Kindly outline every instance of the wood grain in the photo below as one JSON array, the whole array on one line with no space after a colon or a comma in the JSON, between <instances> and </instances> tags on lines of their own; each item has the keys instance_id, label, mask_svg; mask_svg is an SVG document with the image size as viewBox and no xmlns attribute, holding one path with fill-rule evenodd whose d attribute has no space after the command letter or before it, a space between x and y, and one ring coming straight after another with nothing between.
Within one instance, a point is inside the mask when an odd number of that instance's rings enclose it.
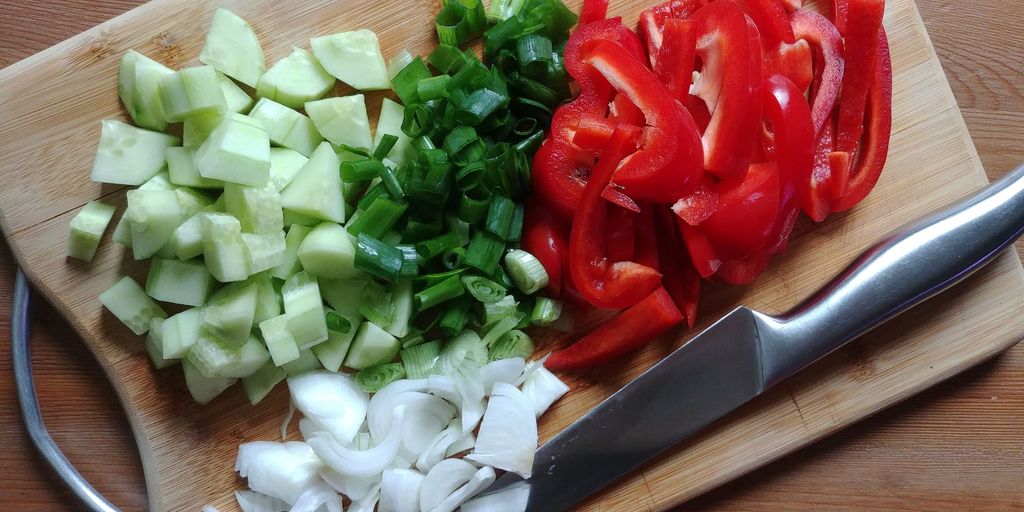
<instances>
[{"instance_id":1,"label":"wood grain","mask_svg":"<svg viewBox=\"0 0 1024 512\"><path fill-rule=\"evenodd\" d=\"M1012 478L1008 480L1004 478L1000 478L1001 472L993 471L984 464L966 464L968 471L968 477L970 474L970 468L980 467L980 472L972 473L979 476L976 478L964 478L958 479L958 485L952 485L948 482L939 483L940 479L935 479L929 480L925 477L919 478L910 478L905 475L901 478L896 478L898 488L911 489L919 488L924 491L918 493L921 497L929 493L928 491L935 491L948 493L955 493L959 489L964 490L964 497L970 496L972 486L982 485L982 480L989 484L975 491L975 495L980 498L988 496L988 501L982 501L978 502L989 505L979 508L988 509L998 508L1002 506L1012 506L1021 504L1018 488L1016 496L1013 491L1006 492L1007 486L1003 486L1004 491L1001 493L997 492L991 493L987 492L992 489L999 489L999 482L1013 482ZM812 506L812 508L819 508L815 505L822 493L814 491L817 489L839 487L833 500L825 499L820 500L823 504L833 503L836 507L841 508L844 506L849 507L851 502L849 500L850 496L857 497L863 495L860 493L866 493L870 496L871 491L877 487L871 484L873 482L884 484L885 480L877 478L842 478L843 472L841 471L832 472L840 476L832 477L818 481L827 484L827 487L820 485L813 485L802 488L802 492L786 493L793 495L789 499L761 500L756 499L745 503L742 501L727 501L719 504L725 508L738 508L742 509L755 508L749 503L758 502L762 504L756 508L767 509L792 508L801 503ZM1001 444L990 439L987 441L990 445L1003 446L988 454L991 460L1003 460L999 458L1008 453L1007 458L1010 464L999 464L1007 469L1009 475L1020 475L1019 471L1015 472L1012 470L1019 468L1020 424L1016 423L1016 430L1013 423L1004 421L1000 424L1005 426L1001 428L996 427L983 430L983 432L988 432L996 438L995 441L1004 440L1008 441ZM897 457L891 452L879 449L873 452L877 455L888 454L884 459L890 461L889 468L893 469L887 473L895 476L899 476L905 473L897 470L901 467L897 463L904 459L901 457ZM882 499L878 500L878 508L886 509L899 507L904 509L909 499L901 500L896 498L887 500ZM917 466L917 473L935 465L941 466L941 462L936 464L929 461L941 460L941 458L931 459L925 458L924 463ZM981 443L982 436L961 435L954 437L955 440L966 442L974 441ZM1009 407L1001 410L1003 414L1007 414L1012 418L1015 412L1019 414L1020 410L1019 404L1016 408L1011 400ZM911 501L911 507L919 506L923 509L934 509L937 507L930 507L921 504L928 502L915 502ZM730 297L720 297L717 299L723 303L728 300L735 300L735 293ZM951 504L964 503L954 500L944 500L947 505ZM1014 447L1018 449L1017 460L1014 459L1013 452ZM942 453L933 453L930 457L943 457ZM952 459L947 460L964 460L965 456L962 455ZM849 236L844 232L840 231L839 234L844 237ZM1010 145L1010 149L1012 153L1012 140L1005 144ZM931 431L927 430L920 434L929 435ZM649 472L646 479L651 481L651 476ZM1020 380L1019 378L1015 381L1019 388ZM861 356L854 354L852 358L856 359ZM1015 467L1012 463L1015 461L1019 464ZM916 467L912 465L907 469L913 469ZM831 236L837 236L835 230ZM987 408L981 407L980 410L985 411ZM816 471L809 474L814 475L818 474ZM709 506L715 506L713 500ZM941 499L935 503L943 503ZM872 467L869 463L866 467L870 468ZM856 467L865 467L863 464ZM781 489L787 488L784 484ZM990 472L992 476L985 475ZM843 488L840 484L848 486ZM826 497L831 495L826 492ZM1019 369L1019 363L1015 366ZM988 416L991 414L985 414L982 416ZM657 481L653 485L658 486ZM852 485L858 483L864 485ZM795 490L800 491L799 486ZM913 493L907 495L913 497ZM1009 387L1012 387L1013 380ZM922 446L929 446L923 443ZM974 453L969 450L967 453ZM989 422L985 424L991 424L991 420ZM858 506L856 508L860 509L862 507ZM933 318L928 321L934 321ZM991 397L985 397L987 400ZM844 495L844 489L847 494ZM1013 437L1016 433L1017 437ZM931 481L931 485L927 484ZM796 499L791 499L795 496Z\"/></svg>"}]
</instances>

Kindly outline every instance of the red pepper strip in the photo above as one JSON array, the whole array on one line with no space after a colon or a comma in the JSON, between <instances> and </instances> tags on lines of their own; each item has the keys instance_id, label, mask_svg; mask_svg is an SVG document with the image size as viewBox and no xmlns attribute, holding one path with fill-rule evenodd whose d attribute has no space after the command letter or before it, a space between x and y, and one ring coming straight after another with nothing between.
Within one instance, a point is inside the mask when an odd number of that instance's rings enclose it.
<instances>
[{"instance_id":1,"label":"red pepper strip","mask_svg":"<svg viewBox=\"0 0 1024 512\"><path fill-rule=\"evenodd\" d=\"M659 286L661 274L651 268L629 261L611 262L607 256L607 230L610 205L600 196L628 152L628 134L622 130L616 130L607 148L591 173L572 224L569 249L569 271L578 291L591 304L599 308L620 309L633 305Z\"/></svg>"},{"instance_id":2,"label":"red pepper strip","mask_svg":"<svg viewBox=\"0 0 1024 512\"><path fill-rule=\"evenodd\" d=\"M703 173L701 147L697 127L691 116L670 95L643 62L630 55L621 45L608 41L584 49L585 58L618 92L626 95L644 114L646 123L639 150L625 159L615 172L610 189L619 191L633 200L657 203L672 203L684 194L688 188L699 181ZM604 198L615 201L615 194L605 194Z\"/></svg>"},{"instance_id":3,"label":"red pepper strip","mask_svg":"<svg viewBox=\"0 0 1024 512\"><path fill-rule=\"evenodd\" d=\"M711 115L710 123L702 137L704 152L704 168L721 179L741 179L747 168L756 139L759 101L751 101L752 78L750 61L751 45L745 16L733 0L718 0L697 11L692 18L699 24L696 52L703 64L700 77L695 83L694 94L704 100ZM760 52L760 45L756 43L756 49ZM761 86L758 78L755 86Z\"/></svg>"},{"instance_id":4,"label":"red pepper strip","mask_svg":"<svg viewBox=\"0 0 1024 512\"><path fill-rule=\"evenodd\" d=\"M850 0L848 18L857 22L848 24L847 31L844 35L845 47L845 72L842 83L842 95L839 101L839 107L836 132L836 150L854 153L860 141L864 129L867 98L879 62L879 32L881 31L884 0Z\"/></svg>"},{"instance_id":5,"label":"red pepper strip","mask_svg":"<svg viewBox=\"0 0 1024 512\"><path fill-rule=\"evenodd\" d=\"M610 105L609 118L615 121L636 126L645 126L645 118L643 112L634 104L629 99L626 95L620 93L615 95Z\"/></svg>"},{"instance_id":6,"label":"red pepper strip","mask_svg":"<svg viewBox=\"0 0 1024 512\"><path fill-rule=\"evenodd\" d=\"M779 213L780 203L780 193L779 172L774 161L751 165L744 181L723 183L719 184L719 200L717 210L697 228L707 237L717 257L723 260L743 258L764 249L772 242L770 238Z\"/></svg>"},{"instance_id":7,"label":"red pepper strip","mask_svg":"<svg viewBox=\"0 0 1024 512\"><path fill-rule=\"evenodd\" d=\"M831 192L833 201L843 196L847 193L849 187L850 171L850 154L846 152L833 152L828 155L829 166L831 170L833 178L831 186Z\"/></svg>"},{"instance_id":8,"label":"red pepper strip","mask_svg":"<svg viewBox=\"0 0 1024 512\"><path fill-rule=\"evenodd\" d=\"M877 182L887 158L892 124L892 68L887 37L883 29L879 34L879 64L871 86L866 113L867 119L867 130L857 155L857 160L850 174L850 181L843 196L837 199L831 210L836 211L843 211L851 208L865 198Z\"/></svg>"},{"instance_id":9,"label":"red pepper strip","mask_svg":"<svg viewBox=\"0 0 1024 512\"><path fill-rule=\"evenodd\" d=\"M701 133L706 132L711 120L711 115L706 105L702 99L692 95L688 95L686 99L683 103L687 110L691 114Z\"/></svg>"},{"instance_id":10,"label":"red pepper strip","mask_svg":"<svg viewBox=\"0 0 1024 512\"><path fill-rule=\"evenodd\" d=\"M787 12L791 13L801 8L803 3L802 0L782 0L783 5Z\"/></svg>"},{"instance_id":11,"label":"red pepper strip","mask_svg":"<svg viewBox=\"0 0 1024 512\"><path fill-rule=\"evenodd\" d=\"M713 181L710 177L705 177L704 182L700 185L690 194L682 198L673 205L671 209L679 218L691 226L697 226L708 218L714 213L718 206L718 192Z\"/></svg>"},{"instance_id":12,"label":"red pepper strip","mask_svg":"<svg viewBox=\"0 0 1024 512\"><path fill-rule=\"evenodd\" d=\"M558 298L562 295L563 285L563 264L568 255L568 244L564 230L540 201L532 200L526 209L524 220L524 229L522 235L522 248L536 257L547 271L549 283L546 290L554 297Z\"/></svg>"},{"instance_id":13,"label":"red pepper strip","mask_svg":"<svg viewBox=\"0 0 1024 512\"><path fill-rule=\"evenodd\" d=\"M767 251L762 251L742 259L725 261L716 275L718 279L729 284L742 285L751 284L763 273L771 259L771 253Z\"/></svg>"},{"instance_id":14,"label":"red pepper strip","mask_svg":"<svg viewBox=\"0 0 1024 512\"><path fill-rule=\"evenodd\" d=\"M772 75L766 80L762 95L764 116L770 125L773 136L768 152L777 164L780 184L779 197L779 213L776 217L776 223L769 238L769 250L773 252L781 250L794 226L799 210L799 204L805 200L798 195L808 191L803 185L810 182L814 160L813 147L815 141L811 120L811 111L800 89L783 75Z\"/></svg>"},{"instance_id":15,"label":"red pepper strip","mask_svg":"<svg viewBox=\"0 0 1024 512\"><path fill-rule=\"evenodd\" d=\"M801 208L807 216L817 223L823 221L832 210L832 183L834 178L829 159L834 144L832 124L826 123L818 137L814 153L814 161L811 178L806 184L806 188L801 194Z\"/></svg>"},{"instance_id":16,"label":"red pepper strip","mask_svg":"<svg viewBox=\"0 0 1024 512\"><path fill-rule=\"evenodd\" d=\"M692 82L692 73L695 65L697 28L695 21L672 18L665 21L663 33L663 44L657 65L653 68L655 73L673 97L681 102L685 101L689 95L689 89Z\"/></svg>"},{"instance_id":17,"label":"red pepper strip","mask_svg":"<svg viewBox=\"0 0 1024 512\"><path fill-rule=\"evenodd\" d=\"M824 63L820 78L816 78L816 86L812 94L813 100L812 117L815 134L820 134L826 122L831 119L834 106L844 80L843 44L840 35L835 26L822 16L812 11L801 9L792 14L791 21L796 37L809 42L820 52Z\"/></svg>"},{"instance_id":18,"label":"red pepper strip","mask_svg":"<svg viewBox=\"0 0 1024 512\"><path fill-rule=\"evenodd\" d=\"M608 363L625 354L638 348L682 322L683 317L665 289L660 287L640 301L616 317L610 320L567 348L554 352L543 364L551 371L566 371L592 367Z\"/></svg>"},{"instance_id":19,"label":"red pepper strip","mask_svg":"<svg viewBox=\"0 0 1024 512\"><path fill-rule=\"evenodd\" d=\"M663 263L663 285L677 306L685 317L689 326L693 326L696 319L701 281L701 277L691 261L685 247L675 226L676 220L669 210L661 209L654 216L654 226L659 234L658 241L658 249L659 257Z\"/></svg>"},{"instance_id":20,"label":"red pepper strip","mask_svg":"<svg viewBox=\"0 0 1024 512\"><path fill-rule=\"evenodd\" d=\"M711 243L702 231L696 227L691 226L685 223L682 219L676 218L677 229L687 249L692 264L702 278L708 278L717 272L721 266L722 262L713 249Z\"/></svg>"},{"instance_id":21,"label":"red pepper strip","mask_svg":"<svg viewBox=\"0 0 1024 512\"><path fill-rule=\"evenodd\" d=\"M607 15L608 4L608 0L584 0L579 19L579 25L581 26L605 19Z\"/></svg>"},{"instance_id":22,"label":"red pepper strip","mask_svg":"<svg viewBox=\"0 0 1024 512\"><path fill-rule=\"evenodd\" d=\"M600 154L607 145L616 127L620 127L629 132L630 138L634 148L641 131L638 126L621 123L609 118L592 114L584 114L580 118L575 130L572 141L577 147L591 151L595 156Z\"/></svg>"},{"instance_id":23,"label":"red pepper strip","mask_svg":"<svg viewBox=\"0 0 1024 512\"><path fill-rule=\"evenodd\" d=\"M570 103L560 106L553 115L549 135L535 154L532 164L532 189L555 216L568 223L579 203L586 180L587 169L593 165L593 153L580 150L572 141L581 116L588 114L605 117L613 91L608 83L583 62L581 55L583 47L599 41L610 40L617 41L638 58L643 58L644 52L642 45L636 35L622 24L620 18L612 18L587 24L576 29L570 37L565 47L565 61L567 69L580 86L580 94Z\"/></svg>"},{"instance_id":24,"label":"red pepper strip","mask_svg":"<svg viewBox=\"0 0 1024 512\"><path fill-rule=\"evenodd\" d=\"M644 204L640 212L635 215L634 257L632 259L639 264L652 268L662 272L658 250L658 232L655 228L654 205ZM669 232L673 234L674 230Z\"/></svg>"},{"instance_id":25,"label":"red pepper strip","mask_svg":"<svg viewBox=\"0 0 1024 512\"><path fill-rule=\"evenodd\" d=\"M680 19L688 19L698 10L706 5L709 0L671 0L648 8L641 12L638 22L638 31L646 47L652 69L657 67L658 56L663 42L663 31L666 20L673 18Z\"/></svg>"},{"instance_id":26,"label":"red pepper strip","mask_svg":"<svg viewBox=\"0 0 1024 512\"><path fill-rule=\"evenodd\" d=\"M608 211L606 229L607 259L612 262L635 261L635 212L621 208L611 207Z\"/></svg>"},{"instance_id":27,"label":"red pepper strip","mask_svg":"<svg viewBox=\"0 0 1024 512\"><path fill-rule=\"evenodd\" d=\"M792 44L783 43L777 49L766 56L766 68L787 77L802 91L807 90L814 78L813 53L807 41L799 40Z\"/></svg>"},{"instance_id":28,"label":"red pepper strip","mask_svg":"<svg viewBox=\"0 0 1024 512\"><path fill-rule=\"evenodd\" d=\"M832 0L832 6L831 19L841 35L845 38L846 36L849 14L849 0Z\"/></svg>"},{"instance_id":29,"label":"red pepper strip","mask_svg":"<svg viewBox=\"0 0 1024 512\"><path fill-rule=\"evenodd\" d=\"M795 44L795 37L787 16L780 0L736 0L737 4L743 11L756 25L760 33L765 49L774 49L783 43Z\"/></svg>"}]
</instances>

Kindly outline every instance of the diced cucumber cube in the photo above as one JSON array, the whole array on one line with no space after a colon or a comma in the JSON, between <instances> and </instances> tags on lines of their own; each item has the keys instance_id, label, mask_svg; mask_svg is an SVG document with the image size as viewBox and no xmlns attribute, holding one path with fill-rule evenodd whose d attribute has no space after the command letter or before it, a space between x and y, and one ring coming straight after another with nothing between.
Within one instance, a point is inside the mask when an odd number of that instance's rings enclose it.
<instances>
[{"instance_id":1,"label":"diced cucumber cube","mask_svg":"<svg viewBox=\"0 0 1024 512\"><path fill-rule=\"evenodd\" d=\"M190 348L199 339L202 320L202 310L198 308L190 308L166 319L163 324L162 343L162 358L167 359L179 359L185 356Z\"/></svg>"},{"instance_id":2,"label":"diced cucumber cube","mask_svg":"<svg viewBox=\"0 0 1024 512\"><path fill-rule=\"evenodd\" d=\"M242 379L242 383L247 397L251 405L257 405L268 395L277 384L284 380L287 376L284 370L280 368L272 362L267 362L257 371L251 375Z\"/></svg>"},{"instance_id":3,"label":"diced cucumber cube","mask_svg":"<svg viewBox=\"0 0 1024 512\"><path fill-rule=\"evenodd\" d=\"M308 157L323 140L311 119L293 109L267 98L261 98L249 114L249 116L262 122L268 133L272 143L294 150Z\"/></svg>"},{"instance_id":4,"label":"diced cucumber cube","mask_svg":"<svg viewBox=\"0 0 1024 512\"><path fill-rule=\"evenodd\" d=\"M344 223L346 215L346 205L340 177L340 161L328 142L320 144L300 171L281 193L281 201L282 207L296 213L331 222Z\"/></svg>"},{"instance_id":5,"label":"diced cucumber cube","mask_svg":"<svg viewBox=\"0 0 1024 512\"><path fill-rule=\"evenodd\" d=\"M403 122L405 110L403 106L388 98L384 98L382 104L374 139L373 145L375 149L386 133L395 136L399 139L386 157L393 161L398 166L404 166L412 158L414 150L411 145L411 138L402 131L401 126Z\"/></svg>"},{"instance_id":6,"label":"diced cucumber cube","mask_svg":"<svg viewBox=\"0 0 1024 512\"><path fill-rule=\"evenodd\" d=\"M397 281L392 290L391 307L392 312L390 316L391 322L381 325L385 330L394 336L400 338L406 336L409 332L409 323L412 317L413 309L413 299L412 284L411 280L406 279Z\"/></svg>"},{"instance_id":7,"label":"diced cucumber cube","mask_svg":"<svg viewBox=\"0 0 1024 512\"><path fill-rule=\"evenodd\" d=\"M215 12L211 26L207 34L206 41L199 57L200 61L233 78L251 87L255 87L265 70L265 61L264 54L254 30L245 20L224 8L218 8Z\"/></svg>"},{"instance_id":8,"label":"diced cucumber cube","mask_svg":"<svg viewBox=\"0 0 1024 512\"><path fill-rule=\"evenodd\" d=\"M368 276L362 278L339 280L320 278L318 280L320 291L323 298L329 306L351 322L353 317L359 317L358 310L362 294L369 281Z\"/></svg>"},{"instance_id":9,"label":"diced cucumber cube","mask_svg":"<svg viewBox=\"0 0 1024 512\"><path fill-rule=\"evenodd\" d=\"M126 210L120 218L113 231L111 236L111 240L128 248L131 248L131 238L130 221Z\"/></svg>"},{"instance_id":10,"label":"diced cucumber cube","mask_svg":"<svg viewBox=\"0 0 1024 512\"><path fill-rule=\"evenodd\" d=\"M162 369L180 362L176 359L167 359L163 357L163 334L164 330L163 325L167 320L155 318L151 320L150 328L145 341L146 350L153 364L156 369Z\"/></svg>"},{"instance_id":11,"label":"diced cucumber cube","mask_svg":"<svg viewBox=\"0 0 1024 512\"><path fill-rule=\"evenodd\" d=\"M161 132L166 129L167 124L160 94L160 82L163 77L175 72L171 69L133 50L128 50L121 59L119 70L119 94L123 103L134 123L140 127Z\"/></svg>"},{"instance_id":12,"label":"diced cucumber cube","mask_svg":"<svg viewBox=\"0 0 1024 512\"><path fill-rule=\"evenodd\" d=\"M326 318L322 308L310 309L293 314L288 314L288 328L300 349L308 349L327 340L328 334L328 330L326 326Z\"/></svg>"},{"instance_id":13,"label":"diced cucumber cube","mask_svg":"<svg viewBox=\"0 0 1024 512\"><path fill-rule=\"evenodd\" d=\"M164 259L176 259L176 254L173 247L171 247L170 238L167 243L162 246L154 255L154 257L158 257Z\"/></svg>"},{"instance_id":14,"label":"diced cucumber cube","mask_svg":"<svg viewBox=\"0 0 1024 512\"><path fill-rule=\"evenodd\" d=\"M363 29L354 31L313 38L310 42L314 54L326 70L332 75L356 89L365 90L377 90L388 89L390 85L386 64L381 51L379 41L376 34L370 30Z\"/></svg>"},{"instance_id":15,"label":"diced cucumber cube","mask_svg":"<svg viewBox=\"0 0 1024 512\"><path fill-rule=\"evenodd\" d=\"M241 227L239 221L230 215L218 213L204 213L200 215L202 231L202 244L205 262L212 275L220 282L244 281L250 274L247 263L246 247L241 235Z\"/></svg>"},{"instance_id":16,"label":"diced cucumber cube","mask_svg":"<svg viewBox=\"0 0 1024 512\"><path fill-rule=\"evenodd\" d=\"M325 98L321 100L306 102L305 107L306 113L312 120L316 128L321 135L333 144L338 145L344 144L354 147L368 149L372 146L369 121L366 109L364 95L358 94L349 96Z\"/></svg>"},{"instance_id":17,"label":"diced cucumber cube","mask_svg":"<svg viewBox=\"0 0 1024 512\"><path fill-rule=\"evenodd\" d=\"M203 254L201 214L195 214L176 228L167 244L174 252L176 258L180 260L188 260Z\"/></svg>"},{"instance_id":18,"label":"diced cucumber cube","mask_svg":"<svg viewBox=\"0 0 1024 512\"><path fill-rule=\"evenodd\" d=\"M257 372L270 358L269 353L259 340L251 336L244 340L241 345L233 347L226 346L209 337L204 333L188 352L187 359L203 376L210 378L242 378Z\"/></svg>"},{"instance_id":19,"label":"diced cucumber cube","mask_svg":"<svg viewBox=\"0 0 1024 512\"><path fill-rule=\"evenodd\" d=\"M298 257L298 251L304 239L312 229L305 226L299 225L293 225L288 230L285 239L286 248L283 262L272 270L270 274L279 279L285 280L291 277L300 271L301 267Z\"/></svg>"},{"instance_id":20,"label":"diced cucumber cube","mask_svg":"<svg viewBox=\"0 0 1024 512\"><path fill-rule=\"evenodd\" d=\"M263 187L268 183L270 164L269 137L260 123L241 116L227 115L196 151L195 162L202 176L208 178L257 187Z\"/></svg>"},{"instance_id":21,"label":"diced cucumber cube","mask_svg":"<svg viewBox=\"0 0 1024 512\"><path fill-rule=\"evenodd\" d=\"M70 220L70 229L67 250L68 256L86 261L91 263L99 244L100 240L115 212L115 207L111 205L97 201L90 201Z\"/></svg>"},{"instance_id":22,"label":"diced cucumber cube","mask_svg":"<svg viewBox=\"0 0 1024 512\"><path fill-rule=\"evenodd\" d=\"M325 277L329 279L341 279L358 277L363 272L355 268L355 254L356 250L352 238L344 228L335 223L326 222L318 225L307 235L299 248L298 257L303 268L308 272L318 277Z\"/></svg>"},{"instance_id":23,"label":"diced cucumber cube","mask_svg":"<svg viewBox=\"0 0 1024 512\"><path fill-rule=\"evenodd\" d=\"M183 146L194 150L201 146L217 126L229 115L235 114L235 112L225 111L212 112L194 115L190 116L183 121L182 128L182 132Z\"/></svg>"},{"instance_id":24,"label":"diced cucumber cube","mask_svg":"<svg viewBox=\"0 0 1024 512\"><path fill-rule=\"evenodd\" d=\"M219 78L215 69L209 66L199 66L197 67L185 68L161 78L160 89L161 98L165 113L165 119L169 122L181 122L187 117L201 114L228 110L226 100L220 85Z\"/></svg>"},{"instance_id":25,"label":"diced cucumber cube","mask_svg":"<svg viewBox=\"0 0 1024 512\"><path fill-rule=\"evenodd\" d=\"M127 205L126 215L128 219L131 235L133 254L136 260L149 258L167 243L176 228L184 221L177 193L171 190L143 189L127 191Z\"/></svg>"},{"instance_id":26,"label":"diced cucumber cube","mask_svg":"<svg viewBox=\"0 0 1024 512\"><path fill-rule=\"evenodd\" d=\"M181 140L176 137L139 128L115 120L102 120L101 125L101 134L91 173L91 179L96 182L129 185L140 185L158 173L166 164L165 152L167 147L179 145Z\"/></svg>"},{"instance_id":27,"label":"diced cucumber cube","mask_svg":"<svg viewBox=\"0 0 1024 512\"><path fill-rule=\"evenodd\" d=\"M258 96L271 99L283 105L293 108L302 108L305 102L321 98L334 87L335 80L308 51L295 47L291 54L275 63L261 78L256 86Z\"/></svg>"},{"instance_id":28,"label":"diced cucumber cube","mask_svg":"<svg viewBox=\"0 0 1024 512\"><path fill-rule=\"evenodd\" d=\"M253 327L258 293L257 287L253 285L248 285L232 292L207 305L204 310L202 328L206 332L216 340L227 346L239 346L244 343Z\"/></svg>"},{"instance_id":29,"label":"diced cucumber cube","mask_svg":"<svg viewBox=\"0 0 1024 512\"><path fill-rule=\"evenodd\" d=\"M336 372L340 369L347 354L354 338L362 321L361 317L357 315L350 318L346 316L346 318L352 325L352 329L345 333L329 330L327 340L313 347L312 350L325 369Z\"/></svg>"},{"instance_id":30,"label":"diced cucumber cube","mask_svg":"<svg viewBox=\"0 0 1024 512\"><path fill-rule=\"evenodd\" d=\"M257 324L265 320L282 314L282 302L281 297L274 285L269 272L262 272L257 274L252 275L246 282L257 286L257 299L256 310L254 316L254 323Z\"/></svg>"},{"instance_id":31,"label":"diced cucumber cube","mask_svg":"<svg viewBox=\"0 0 1024 512\"><path fill-rule=\"evenodd\" d=\"M271 148L270 153L271 166L270 171L270 185L279 192L283 190L293 179L308 161L307 157L296 151L285 148Z\"/></svg>"},{"instance_id":32,"label":"diced cucumber cube","mask_svg":"<svg viewBox=\"0 0 1024 512\"><path fill-rule=\"evenodd\" d=\"M182 361L182 365L186 384L192 397L198 404L203 405L207 404L237 381L237 379L227 378L210 378L203 376L187 359Z\"/></svg>"},{"instance_id":33,"label":"diced cucumber cube","mask_svg":"<svg viewBox=\"0 0 1024 512\"><path fill-rule=\"evenodd\" d=\"M149 329L152 318L166 319L168 315L151 298L147 296L143 288L131 277L125 276L110 288L100 294L99 301L134 333L138 335L145 334Z\"/></svg>"},{"instance_id":34,"label":"diced cucumber cube","mask_svg":"<svg viewBox=\"0 0 1024 512\"><path fill-rule=\"evenodd\" d=\"M269 351L274 364L278 366L282 366L299 358L299 349L294 338L287 327L288 319L288 315L280 315L263 321L259 323L260 332Z\"/></svg>"},{"instance_id":35,"label":"diced cucumber cube","mask_svg":"<svg viewBox=\"0 0 1024 512\"><path fill-rule=\"evenodd\" d=\"M279 230L275 232L260 234L245 233L241 235L246 248L247 260L250 272L257 273L272 269L283 263L286 251L285 233Z\"/></svg>"},{"instance_id":36,"label":"diced cucumber cube","mask_svg":"<svg viewBox=\"0 0 1024 512\"><path fill-rule=\"evenodd\" d=\"M222 188L224 184L220 181L202 177L199 173L194 160L195 152L193 148L177 147L168 147L166 150L166 156L170 182L175 185L199 188L209 188L213 189Z\"/></svg>"},{"instance_id":37,"label":"diced cucumber cube","mask_svg":"<svg viewBox=\"0 0 1024 512\"><path fill-rule=\"evenodd\" d=\"M252 187L230 183L226 183L223 196L226 212L234 216L239 220L243 232L260 234L280 232L284 228L280 194L272 186L260 187Z\"/></svg>"},{"instance_id":38,"label":"diced cucumber cube","mask_svg":"<svg viewBox=\"0 0 1024 512\"><path fill-rule=\"evenodd\" d=\"M289 377L299 375L311 371L321 369L322 365L315 355L311 350L308 349L304 350L300 350L300 355L298 359L286 364L281 367Z\"/></svg>"},{"instance_id":39,"label":"diced cucumber cube","mask_svg":"<svg viewBox=\"0 0 1024 512\"><path fill-rule=\"evenodd\" d=\"M283 212L283 218L285 226L299 225L305 227L312 228L321 223L320 219L304 215L285 209Z\"/></svg>"},{"instance_id":40,"label":"diced cucumber cube","mask_svg":"<svg viewBox=\"0 0 1024 512\"><path fill-rule=\"evenodd\" d=\"M179 187L174 190L177 196L183 217L186 219L198 213L205 211L211 207L214 202L211 198L204 193L187 187Z\"/></svg>"},{"instance_id":41,"label":"diced cucumber cube","mask_svg":"<svg viewBox=\"0 0 1024 512\"><path fill-rule=\"evenodd\" d=\"M288 317L288 328L300 349L309 348L327 339L327 329L326 320L323 310L323 303L316 279L306 272L300 272L287 280L282 289L282 294L285 311Z\"/></svg>"},{"instance_id":42,"label":"diced cucumber cube","mask_svg":"<svg viewBox=\"0 0 1024 512\"><path fill-rule=\"evenodd\" d=\"M154 299L166 302L190 306L200 306L205 303L215 283L214 279L202 261L195 260L181 261L169 259L153 258L151 264L145 287L147 294Z\"/></svg>"},{"instance_id":43,"label":"diced cucumber cube","mask_svg":"<svg viewBox=\"0 0 1024 512\"><path fill-rule=\"evenodd\" d=\"M137 188L140 190L174 190L175 186L169 181L169 173L165 171L160 171Z\"/></svg>"},{"instance_id":44,"label":"diced cucumber cube","mask_svg":"<svg viewBox=\"0 0 1024 512\"><path fill-rule=\"evenodd\" d=\"M221 88L224 95L228 111L235 113L244 113L248 112L255 102L250 96L231 79L223 75L219 75Z\"/></svg>"},{"instance_id":45,"label":"diced cucumber cube","mask_svg":"<svg viewBox=\"0 0 1024 512\"><path fill-rule=\"evenodd\" d=\"M350 368L359 370L380 364L391 362L397 355L401 347L399 340L383 329L372 322L367 321L362 323L354 339L346 357L344 365Z\"/></svg>"}]
</instances>

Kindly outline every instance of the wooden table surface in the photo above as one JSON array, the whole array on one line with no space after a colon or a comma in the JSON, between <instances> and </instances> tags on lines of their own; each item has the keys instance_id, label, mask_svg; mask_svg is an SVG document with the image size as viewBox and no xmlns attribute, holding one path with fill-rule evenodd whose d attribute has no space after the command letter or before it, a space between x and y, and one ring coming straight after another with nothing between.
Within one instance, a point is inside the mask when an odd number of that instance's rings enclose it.
<instances>
[{"instance_id":1,"label":"wooden table surface","mask_svg":"<svg viewBox=\"0 0 1024 512\"><path fill-rule=\"evenodd\" d=\"M962 511L1024 510L1024 343L997 358L844 431L687 504L680 510L889 510ZM995 179L1024 159L1024 16L1018 0L918 0L918 5L989 176ZM141 467L129 427L113 391L90 353L57 313L36 296L33 303L32 324L33 365L43 414L52 434L69 458L100 492L124 510L144 510L147 504ZM5 244L0 240L0 476L0 507L4 510L78 510L78 505L33 449L23 428L10 372L10 299L15 265ZM0 67L4 67L137 5L139 0L48 0L44 2L0 1Z\"/></svg>"}]
</instances>

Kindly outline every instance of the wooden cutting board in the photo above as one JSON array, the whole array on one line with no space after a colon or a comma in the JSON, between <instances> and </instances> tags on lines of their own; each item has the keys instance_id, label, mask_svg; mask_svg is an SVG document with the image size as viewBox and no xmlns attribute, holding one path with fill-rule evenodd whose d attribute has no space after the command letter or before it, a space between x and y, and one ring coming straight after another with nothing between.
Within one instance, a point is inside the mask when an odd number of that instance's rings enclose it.
<instances>
[{"instance_id":1,"label":"wooden cutting board","mask_svg":"<svg viewBox=\"0 0 1024 512\"><path fill-rule=\"evenodd\" d=\"M92 265L64 259L67 223L84 202L98 197L124 207L124 190L87 181L102 118L125 118L116 95L116 62L125 49L135 48L173 67L195 63L212 9L225 4L255 25L270 61L284 56L293 44L305 47L310 36L363 27L378 31L387 55L403 47L424 54L432 44L431 17L437 8L433 1L393 2L311 0L278 2L156 0L0 72L0 226L34 285L68 318L108 372L125 407L140 447L153 510L196 510L207 502L231 511L231 491L244 485L232 472L235 445L243 441L273 438L287 409L287 395L281 388L257 408L249 407L238 387L203 408L190 403L178 367L156 372L148 363L141 342L101 308L96 296L125 273L144 280L146 268L117 245L105 242ZM585 510L662 510L797 449L996 354L1016 342L1024 332L1024 275L1017 255L1007 255L950 292L923 305L814 366L586 503ZM985 176L916 9L910 0L891 0L887 6L886 24L892 43L894 71L894 129L890 160L879 186L861 207L818 226L800 224L790 249L753 288L708 287L702 307L703 327L739 302L767 311L784 311L827 280L870 243L894 227L985 185ZM542 419L542 438L548 438L683 341L696 331L682 332L610 368L569 378L573 391ZM615 1L612 10L632 23L647 0ZM375 111L382 94L370 94L369 105ZM539 340L544 351L559 340Z\"/></svg>"}]
</instances>

